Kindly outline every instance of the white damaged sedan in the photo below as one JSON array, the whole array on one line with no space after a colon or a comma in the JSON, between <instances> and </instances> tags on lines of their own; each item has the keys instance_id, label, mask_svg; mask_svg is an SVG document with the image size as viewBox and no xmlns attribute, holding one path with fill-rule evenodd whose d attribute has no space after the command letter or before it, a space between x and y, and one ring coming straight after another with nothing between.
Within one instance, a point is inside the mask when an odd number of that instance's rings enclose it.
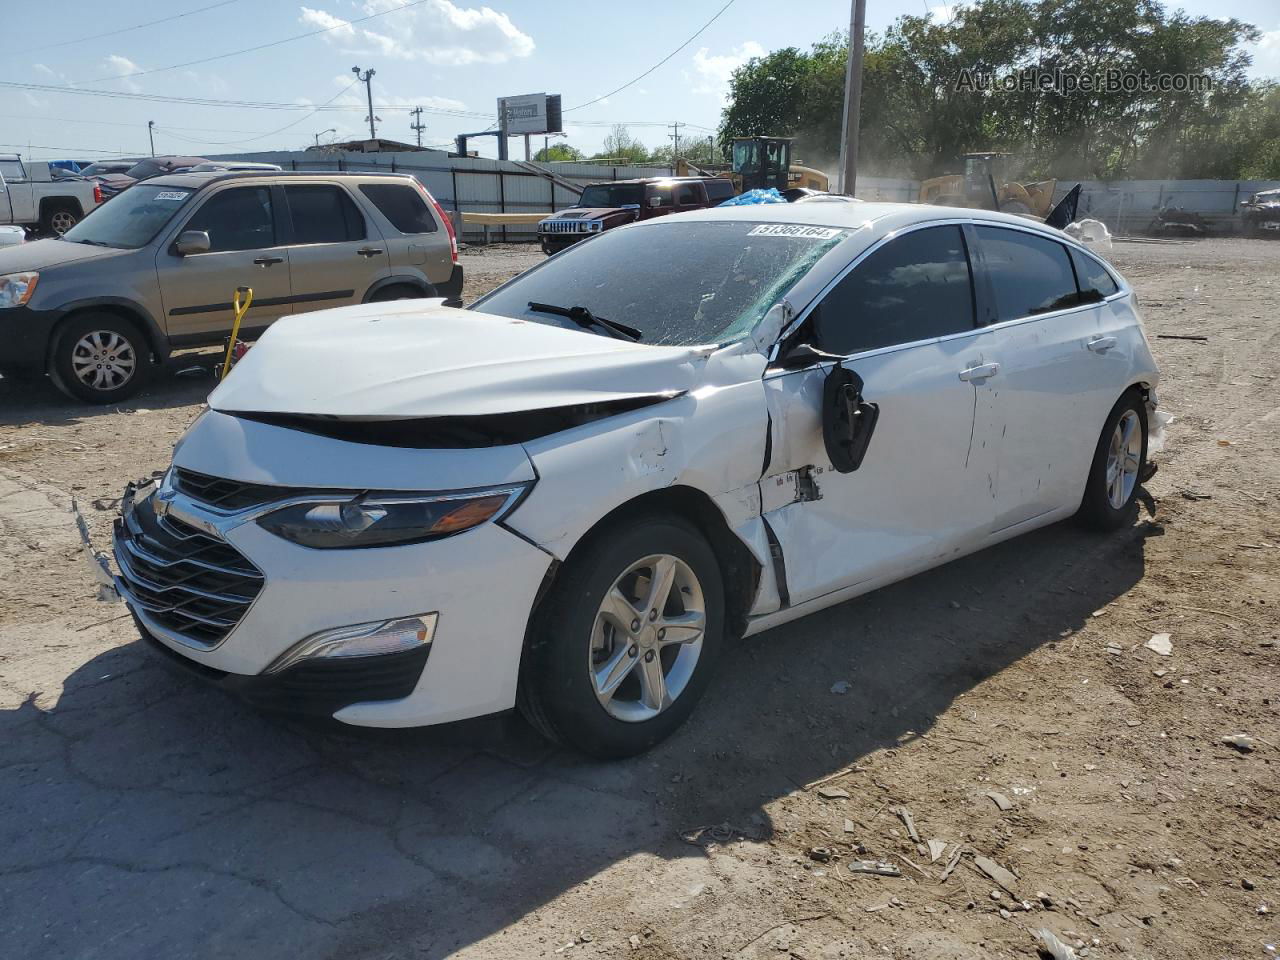
<instances>
[{"instance_id":1,"label":"white damaged sedan","mask_svg":"<svg viewBox=\"0 0 1280 960\"><path fill-rule=\"evenodd\" d=\"M596 756L628 756L654 745L686 720L708 683L724 645L1073 514L1103 530L1129 522L1155 427L1157 374L1129 286L1110 267L1060 232L1014 216L928 206L863 203L722 208L637 223L578 244L460 310L410 301L347 307L279 320L225 379L179 444L164 480L128 489L115 535L116 585L155 648L258 704L375 728L428 725L518 708L546 735Z\"/></svg>"}]
</instances>

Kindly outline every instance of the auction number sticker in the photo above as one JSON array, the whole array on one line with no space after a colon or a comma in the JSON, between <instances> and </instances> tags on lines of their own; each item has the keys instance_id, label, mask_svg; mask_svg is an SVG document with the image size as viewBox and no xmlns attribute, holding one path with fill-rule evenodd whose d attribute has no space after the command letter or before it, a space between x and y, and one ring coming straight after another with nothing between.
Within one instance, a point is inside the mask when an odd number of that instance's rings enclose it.
<instances>
[{"instance_id":1,"label":"auction number sticker","mask_svg":"<svg viewBox=\"0 0 1280 960\"><path fill-rule=\"evenodd\" d=\"M153 199L157 201L181 201L186 199L189 194L184 191L163 191L157 193Z\"/></svg>"},{"instance_id":2,"label":"auction number sticker","mask_svg":"<svg viewBox=\"0 0 1280 960\"><path fill-rule=\"evenodd\" d=\"M843 231L839 228L835 228L788 224L760 224L749 231L749 236L763 236L794 237L812 239L830 239L838 235Z\"/></svg>"}]
</instances>

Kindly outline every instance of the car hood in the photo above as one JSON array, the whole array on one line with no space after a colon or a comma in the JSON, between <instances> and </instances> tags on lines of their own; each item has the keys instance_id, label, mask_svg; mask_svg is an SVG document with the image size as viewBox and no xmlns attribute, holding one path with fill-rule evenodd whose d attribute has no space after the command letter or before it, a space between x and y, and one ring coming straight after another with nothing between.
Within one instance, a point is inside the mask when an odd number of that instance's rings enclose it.
<instances>
[{"instance_id":1,"label":"car hood","mask_svg":"<svg viewBox=\"0 0 1280 960\"><path fill-rule=\"evenodd\" d=\"M591 220L626 214L627 215L636 216L639 211L628 208L595 208L575 207L560 211L547 219Z\"/></svg>"},{"instance_id":2,"label":"car hood","mask_svg":"<svg viewBox=\"0 0 1280 960\"><path fill-rule=\"evenodd\" d=\"M120 255L135 252L131 250L104 247L53 239L43 239L0 250L0 274L28 271L37 271L80 261Z\"/></svg>"},{"instance_id":3,"label":"car hood","mask_svg":"<svg viewBox=\"0 0 1280 960\"><path fill-rule=\"evenodd\" d=\"M337 309L290 317L277 321L239 362L229 377L209 396L210 407L222 412L288 414L359 419L387 419L491 415L674 395L694 388L712 348L648 346L584 331L411 301L401 301Z\"/></svg>"}]
</instances>

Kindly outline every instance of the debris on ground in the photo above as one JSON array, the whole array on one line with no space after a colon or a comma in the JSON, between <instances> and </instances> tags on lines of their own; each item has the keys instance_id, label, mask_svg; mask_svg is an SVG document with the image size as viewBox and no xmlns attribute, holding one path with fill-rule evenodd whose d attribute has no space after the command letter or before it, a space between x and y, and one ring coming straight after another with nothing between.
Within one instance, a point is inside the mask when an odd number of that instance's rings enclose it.
<instances>
[{"instance_id":1,"label":"debris on ground","mask_svg":"<svg viewBox=\"0 0 1280 960\"><path fill-rule=\"evenodd\" d=\"M945 882L954 871L959 864L964 850L963 846L957 845L950 858L940 877L940 882Z\"/></svg>"},{"instance_id":2,"label":"debris on ground","mask_svg":"<svg viewBox=\"0 0 1280 960\"><path fill-rule=\"evenodd\" d=\"M1243 752L1253 752L1256 748L1256 739L1244 734L1225 735L1220 740L1225 744L1231 746Z\"/></svg>"},{"instance_id":3,"label":"debris on ground","mask_svg":"<svg viewBox=\"0 0 1280 960\"><path fill-rule=\"evenodd\" d=\"M989 858L980 855L974 857L974 865L984 874L1013 896L1017 897L1017 878L1013 873Z\"/></svg>"},{"instance_id":4,"label":"debris on ground","mask_svg":"<svg viewBox=\"0 0 1280 960\"><path fill-rule=\"evenodd\" d=\"M820 863L829 863L832 859L834 855L833 851L827 847L813 847L807 852L810 859Z\"/></svg>"},{"instance_id":5,"label":"debris on ground","mask_svg":"<svg viewBox=\"0 0 1280 960\"><path fill-rule=\"evenodd\" d=\"M890 877L898 877L902 875L898 867L888 862L868 860L856 860L848 863L848 870L853 873L874 875Z\"/></svg>"},{"instance_id":6,"label":"debris on ground","mask_svg":"<svg viewBox=\"0 0 1280 960\"><path fill-rule=\"evenodd\" d=\"M917 844L921 843L921 839L918 833L910 810L904 805L900 805L892 808L892 812L901 819L908 832L910 839Z\"/></svg>"},{"instance_id":7,"label":"debris on ground","mask_svg":"<svg viewBox=\"0 0 1280 960\"><path fill-rule=\"evenodd\" d=\"M1077 956L1074 950L1046 928L1042 928L1036 931L1035 936L1039 942L1041 951L1056 960L1074 960Z\"/></svg>"},{"instance_id":8,"label":"debris on ground","mask_svg":"<svg viewBox=\"0 0 1280 960\"><path fill-rule=\"evenodd\" d=\"M1148 649L1162 656L1170 656L1172 653L1171 635L1167 633L1152 634L1151 638L1143 645Z\"/></svg>"},{"instance_id":9,"label":"debris on ground","mask_svg":"<svg viewBox=\"0 0 1280 960\"><path fill-rule=\"evenodd\" d=\"M817 789L818 795L825 799L846 799L850 798L850 794L841 788L829 786L822 786Z\"/></svg>"},{"instance_id":10,"label":"debris on ground","mask_svg":"<svg viewBox=\"0 0 1280 960\"><path fill-rule=\"evenodd\" d=\"M946 850L947 842L939 839L929 839L927 843L930 858L930 862L936 862Z\"/></svg>"},{"instance_id":11,"label":"debris on ground","mask_svg":"<svg viewBox=\"0 0 1280 960\"><path fill-rule=\"evenodd\" d=\"M830 687L831 693L839 695L847 694L851 687L850 681L844 680L839 680Z\"/></svg>"},{"instance_id":12,"label":"debris on ground","mask_svg":"<svg viewBox=\"0 0 1280 960\"><path fill-rule=\"evenodd\" d=\"M1007 812L1013 808L1013 803L1002 793L992 791L985 794L991 800L1001 812Z\"/></svg>"}]
</instances>

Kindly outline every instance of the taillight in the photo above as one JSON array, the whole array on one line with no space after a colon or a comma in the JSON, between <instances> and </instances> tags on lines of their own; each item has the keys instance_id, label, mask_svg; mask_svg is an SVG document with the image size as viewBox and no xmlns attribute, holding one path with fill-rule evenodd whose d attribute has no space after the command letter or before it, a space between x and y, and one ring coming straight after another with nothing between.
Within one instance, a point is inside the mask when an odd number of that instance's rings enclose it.
<instances>
[{"instance_id":1,"label":"taillight","mask_svg":"<svg viewBox=\"0 0 1280 960\"><path fill-rule=\"evenodd\" d=\"M419 188L427 200L431 203L439 217L443 222L450 241L452 262L457 263L459 251L456 234L452 220L438 201L419 183Z\"/></svg>"},{"instance_id":2,"label":"taillight","mask_svg":"<svg viewBox=\"0 0 1280 960\"><path fill-rule=\"evenodd\" d=\"M94 186L94 200L95 204L102 204L104 199L101 184L95 181Z\"/></svg>"}]
</instances>

